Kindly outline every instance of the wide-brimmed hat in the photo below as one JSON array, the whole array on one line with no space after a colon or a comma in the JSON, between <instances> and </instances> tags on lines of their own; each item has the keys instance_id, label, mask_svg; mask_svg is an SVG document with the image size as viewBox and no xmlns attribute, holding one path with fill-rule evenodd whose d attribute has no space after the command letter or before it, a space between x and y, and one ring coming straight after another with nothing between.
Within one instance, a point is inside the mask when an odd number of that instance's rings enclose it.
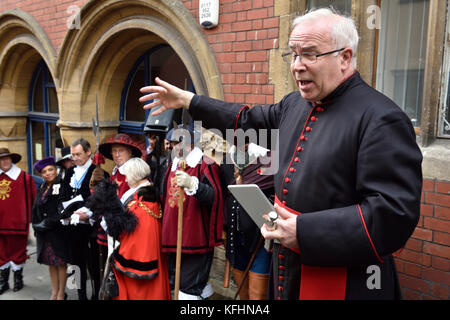
<instances>
[{"instance_id":1,"label":"wide-brimmed hat","mask_svg":"<svg viewBox=\"0 0 450 320\"><path fill-rule=\"evenodd\" d=\"M56 166L55 160L53 156L49 156L49 157L44 158L41 160L37 161L34 165L34 169L40 173L44 168L50 165Z\"/></svg>"},{"instance_id":2,"label":"wide-brimmed hat","mask_svg":"<svg viewBox=\"0 0 450 320\"><path fill-rule=\"evenodd\" d=\"M70 150L70 146L68 146L61 149L61 158L58 159L58 161L56 161L56 165L61 166L62 166L62 162L67 159L71 159L72 157Z\"/></svg>"},{"instance_id":3,"label":"wide-brimmed hat","mask_svg":"<svg viewBox=\"0 0 450 320\"><path fill-rule=\"evenodd\" d=\"M144 147L141 143L134 140L128 135L123 133L121 133L114 136L105 139L104 143L99 146L99 152L105 157L112 160L112 152L111 154L112 145L117 144L125 145L126 147L130 148L132 153L132 157L136 157L141 158L144 153Z\"/></svg>"},{"instance_id":4,"label":"wide-brimmed hat","mask_svg":"<svg viewBox=\"0 0 450 320\"><path fill-rule=\"evenodd\" d=\"M16 153L11 153L8 148L0 147L0 158L9 156L12 160L12 163L17 163L21 160L22 156Z\"/></svg>"}]
</instances>

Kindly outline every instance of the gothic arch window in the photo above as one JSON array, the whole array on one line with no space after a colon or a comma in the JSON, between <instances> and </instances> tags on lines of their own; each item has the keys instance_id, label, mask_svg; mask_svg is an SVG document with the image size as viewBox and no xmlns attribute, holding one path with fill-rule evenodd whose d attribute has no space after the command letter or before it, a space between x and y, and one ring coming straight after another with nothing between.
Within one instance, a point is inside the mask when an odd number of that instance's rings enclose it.
<instances>
[{"instance_id":1,"label":"gothic arch window","mask_svg":"<svg viewBox=\"0 0 450 320\"><path fill-rule=\"evenodd\" d=\"M59 117L59 109L57 95L55 85L53 79L45 62L42 59L38 64L33 74L29 90L29 94L28 98L29 104L27 131L28 163L28 172L38 173L33 171L33 164L37 161L50 155L55 156L58 149L63 147L63 143L61 138L59 128L55 125Z\"/></svg>"},{"instance_id":2,"label":"gothic arch window","mask_svg":"<svg viewBox=\"0 0 450 320\"><path fill-rule=\"evenodd\" d=\"M131 134L142 135L145 123L150 114L149 110L144 111L138 100L141 96L139 89L144 86L154 85L154 79L158 77L178 87L195 92L190 75L184 64L176 53L169 45L162 44L154 47L142 55L136 62L132 68L126 80L122 93L120 112L120 123L119 132L125 132Z\"/></svg>"}]
</instances>

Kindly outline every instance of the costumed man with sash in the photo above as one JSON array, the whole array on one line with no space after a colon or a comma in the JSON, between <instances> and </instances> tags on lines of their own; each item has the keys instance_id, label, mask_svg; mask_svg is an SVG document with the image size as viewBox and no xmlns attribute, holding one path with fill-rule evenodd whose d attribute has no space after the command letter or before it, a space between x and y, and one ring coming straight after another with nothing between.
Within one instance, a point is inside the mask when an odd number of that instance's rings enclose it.
<instances>
[{"instance_id":1,"label":"costumed man with sash","mask_svg":"<svg viewBox=\"0 0 450 320\"><path fill-rule=\"evenodd\" d=\"M91 159L91 148L90 143L81 137L71 144L71 152L75 166L67 170L65 177L62 183L61 197L63 204L62 216L66 218L62 222L67 225L69 233L69 263L78 266L80 270L81 286L78 290L78 295L80 300L87 300L86 290L87 272L87 267L94 283L93 288L93 299L97 299L99 289L101 282L99 262L99 249L96 241L97 233L97 225L93 226L94 222L87 218L92 215L92 211L85 209L85 202L91 194L90 185L90 180L96 166ZM107 173L103 177L108 178Z\"/></svg>"},{"instance_id":2,"label":"costumed man with sash","mask_svg":"<svg viewBox=\"0 0 450 320\"><path fill-rule=\"evenodd\" d=\"M164 187L164 206L162 228L162 251L168 253L171 286L174 279L175 267L175 255L177 248L177 231L179 210L178 205L178 199L180 195L180 187L184 187L182 215L181 267L180 271L179 300L199 300L209 298L213 293L212 287L208 282L214 251L214 247L222 244L223 205L219 167L213 160L203 155L202 150L194 146L194 140L197 136L192 128L180 127L175 130L170 138L173 148L172 155L173 160L170 164L165 176ZM186 166L184 171L180 170L180 162L185 160Z\"/></svg>"},{"instance_id":3,"label":"costumed man with sash","mask_svg":"<svg viewBox=\"0 0 450 320\"><path fill-rule=\"evenodd\" d=\"M422 184L422 154L416 142L416 135L409 116L391 100L365 83L356 69L356 54L359 38L353 19L335 13L329 9L318 9L294 19L287 50L281 56L290 67L292 75L299 90L288 94L275 104L249 107L236 103L228 103L182 90L157 78L157 86L142 87L141 92L148 93L139 102L154 100L143 109L162 106L153 116L168 109L187 108L194 120L202 121L202 127L219 129L224 136L226 129L268 129L279 134L279 168L274 178L278 218L273 230L265 223L261 230L265 239L276 239L281 243L274 243L269 291L271 299L351 299L399 299L401 295L393 254L404 246L419 221ZM379 281L371 283L369 267L376 268Z\"/></svg>"},{"instance_id":4,"label":"costumed man with sash","mask_svg":"<svg viewBox=\"0 0 450 320\"><path fill-rule=\"evenodd\" d=\"M0 146L0 294L9 289L9 277L11 268L14 274L14 284L13 291L20 291L23 287L23 267L28 256L26 250L31 219L31 212L36 193L36 189L33 178L28 174L15 165L21 160L21 156L16 153L12 153L6 148Z\"/></svg>"}]
</instances>

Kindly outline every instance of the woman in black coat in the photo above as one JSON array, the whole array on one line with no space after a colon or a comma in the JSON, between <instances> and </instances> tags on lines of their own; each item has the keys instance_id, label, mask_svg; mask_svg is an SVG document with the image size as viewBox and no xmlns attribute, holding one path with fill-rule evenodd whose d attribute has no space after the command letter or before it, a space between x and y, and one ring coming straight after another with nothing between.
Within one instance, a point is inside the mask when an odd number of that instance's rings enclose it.
<instances>
[{"instance_id":1,"label":"woman in black coat","mask_svg":"<svg viewBox=\"0 0 450 320\"><path fill-rule=\"evenodd\" d=\"M35 163L34 167L40 174L45 181L40 187L37 193L35 202L32 211L32 225L35 232L37 243L37 262L48 265L52 284L52 291L51 300L63 300L65 297L66 276L67 266L68 241L65 229L61 224L57 208L60 201L60 195L61 180L57 173L55 161L53 157L47 157Z\"/></svg>"}]
</instances>

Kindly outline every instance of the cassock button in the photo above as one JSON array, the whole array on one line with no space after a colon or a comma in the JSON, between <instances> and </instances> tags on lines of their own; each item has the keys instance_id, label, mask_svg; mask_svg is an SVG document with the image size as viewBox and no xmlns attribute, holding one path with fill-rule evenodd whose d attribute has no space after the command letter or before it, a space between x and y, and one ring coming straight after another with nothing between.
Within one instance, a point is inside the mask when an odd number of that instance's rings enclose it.
<instances>
[{"instance_id":1,"label":"cassock button","mask_svg":"<svg viewBox=\"0 0 450 320\"><path fill-rule=\"evenodd\" d=\"M284 270L285 267L283 265L279 265L278 269L280 270Z\"/></svg>"},{"instance_id":2,"label":"cassock button","mask_svg":"<svg viewBox=\"0 0 450 320\"><path fill-rule=\"evenodd\" d=\"M281 292L283 291L283 287L282 286L278 286L278 291Z\"/></svg>"},{"instance_id":3,"label":"cassock button","mask_svg":"<svg viewBox=\"0 0 450 320\"><path fill-rule=\"evenodd\" d=\"M290 183L291 181L291 179L290 178L286 178L285 181L286 183Z\"/></svg>"},{"instance_id":4,"label":"cassock button","mask_svg":"<svg viewBox=\"0 0 450 320\"><path fill-rule=\"evenodd\" d=\"M283 205L286 205L286 201L282 201Z\"/></svg>"},{"instance_id":5,"label":"cassock button","mask_svg":"<svg viewBox=\"0 0 450 320\"><path fill-rule=\"evenodd\" d=\"M279 281L284 281L284 276L278 276Z\"/></svg>"},{"instance_id":6,"label":"cassock button","mask_svg":"<svg viewBox=\"0 0 450 320\"><path fill-rule=\"evenodd\" d=\"M307 127L306 130L307 132L311 132L312 131L311 127Z\"/></svg>"},{"instance_id":7,"label":"cassock button","mask_svg":"<svg viewBox=\"0 0 450 320\"><path fill-rule=\"evenodd\" d=\"M294 168L290 168L289 170L292 174L293 173L296 171Z\"/></svg>"},{"instance_id":8,"label":"cassock button","mask_svg":"<svg viewBox=\"0 0 450 320\"><path fill-rule=\"evenodd\" d=\"M298 157L297 156L294 160L294 162L298 162L296 163L300 162L300 158Z\"/></svg>"},{"instance_id":9,"label":"cassock button","mask_svg":"<svg viewBox=\"0 0 450 320\"><path fill-rule=\"evenodd\" d=\"M279 260L284 259L284 255L279 254L278 257L278 259L281 259Z\"/></svg>"},{"instance_id":10,"label":"cassock button","mask_svg":"<svg viewBox=\"0 0 450 320\"><path fill-rule=\"evenodd\" d=\"M312 116L310 120L313 122L315 122L319 119L317 117L313 116L313 118Z\"/></svg>"},{"instance_id":11,"label":"cassock button","mask_svg":"<svg viewBox=\"0 0 450 320\"><path fill-rule=\"evenodd\" d=\"M304 149L302 147L298 147L297 150L297 152L302 152Z\"/></svg>"},{"instance_id":12,"label":"cassock button","mask_svg":"<svg viewBox=\"0 0 450 320\"><path fill-rule=\"evenodd\" d=\"M300 138L301 141L304 141L306 138L303 134Z\"/></svg>"},{"instance_id":13,"label":"cassock button","mask_svg":"<svg viewBox=\"0 0 450 320\"><path fill-rule=\"evenodd\" d=\"M284 189L283 192L284 194L288 194L288 190L286 189Z\"/></svg>"}]
</instances>

